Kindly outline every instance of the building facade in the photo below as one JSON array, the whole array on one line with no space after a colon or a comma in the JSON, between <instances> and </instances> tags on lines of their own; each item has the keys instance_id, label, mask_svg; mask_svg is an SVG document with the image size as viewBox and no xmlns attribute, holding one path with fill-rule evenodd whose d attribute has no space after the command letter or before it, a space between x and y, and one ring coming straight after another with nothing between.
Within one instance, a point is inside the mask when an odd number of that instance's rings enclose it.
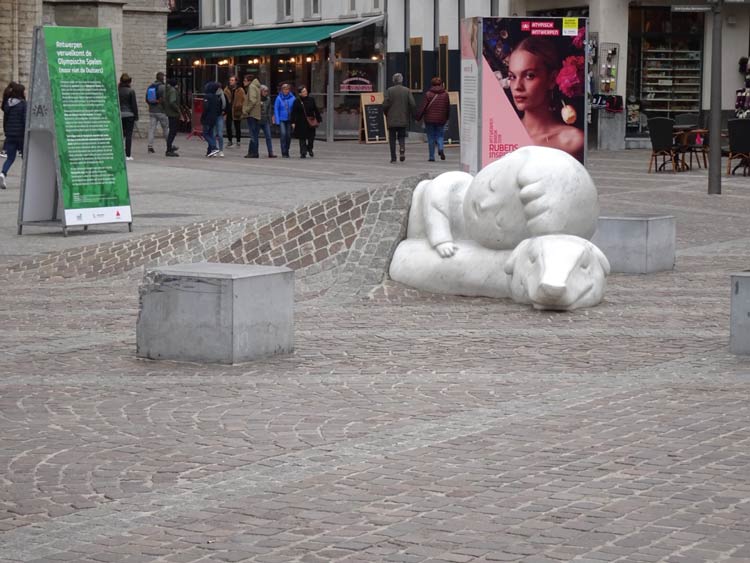
<instances>
[{"instance_id":1,"label":"building facade","mask_svg":"<svg viewBox=\"0 0 750 563\"><path fill-rule=\"evenodd\" d=\"M13 79L27 86L29 82L34 27L38 25L50 25L92 27L104 27L112 30L113 44L117 75L125 71L133 77L133 85L140 99L144 99L146 87L153 81L156 72L166 68L166 41L167 19L170 9L169 0L0 0L0 84L5 85Z\"/></svg>"},{"instance_id":2,"label":"building facade","mask_svg":"<svg viewBox=\"0 0 750 563\"><path fill-rule=\"evenodd\" d=\"M709 5L701 0L228 0L200 0L198 29L169 41L169 66L182 77L185 91L196 89L207 79L226 80L229 75L254 72L275 92L282 81L306 86L317 98L318 104L334 115L326 121L328 139L355 133L359 119L359 92L382 91L389 85L385 77L401 71L409 87L418 95L428 87L431 76L441 76L451 91L460 91L459 22L466 17L553 16L588 17L591 42L596 68L592 68L591 93L621 96L624 111L618 113L594 109L589 116L590 145L612 149L647 145L646 117L695 111L703 118L709 108L712 12L700 11ZM735 106L735 92L745 84L736 62L750 50L750 5L738 2L725 2L722 13L722 109L730 112ZM676 5L692 5L696 11L673 11ZM261 36L262 31L275 32L275 37ZM607 79L598 71L604 65Z\"/></svg>"}]
</instances>

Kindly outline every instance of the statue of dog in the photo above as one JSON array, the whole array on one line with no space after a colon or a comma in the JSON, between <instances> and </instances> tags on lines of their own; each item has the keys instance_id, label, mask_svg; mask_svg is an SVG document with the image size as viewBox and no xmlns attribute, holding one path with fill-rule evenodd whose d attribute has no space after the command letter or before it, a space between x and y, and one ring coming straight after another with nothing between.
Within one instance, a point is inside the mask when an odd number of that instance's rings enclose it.
<instances>
[{"instance_id":1,"label":"statue of dog","mask_svg":"<svg viewBox=\"0 0 750 563\"><path fill-rule=\"evenodd\" d=\"M566 310L595 306L602 301L606 284L606 277L610 272L610 265L606 257L598 247L583 238L571 235L546 235L523 240L513 251L504 266L505 273L510 276L510 296L515 302L531 304L535 309Z\"/></svg>"}]
</instances>

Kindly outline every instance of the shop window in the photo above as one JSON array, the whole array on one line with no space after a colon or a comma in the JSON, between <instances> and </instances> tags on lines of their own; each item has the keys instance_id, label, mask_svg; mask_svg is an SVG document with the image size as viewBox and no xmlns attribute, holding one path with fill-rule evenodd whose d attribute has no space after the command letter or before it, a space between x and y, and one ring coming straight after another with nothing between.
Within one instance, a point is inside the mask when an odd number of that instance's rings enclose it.
<instances>
[{"instance_id":1,"label":"shop window","mask_svg":"<svg viewBox=\"0 0 750 563\"><path fill-rule=\"evenodd\" d=\"M213 0L203 4L205 7L203 16L204 15L205 19L202 25L206 27L216 26L216 6Z\"/></svg>"},{"instance_id":2,"label":"shop window","mask_svg":"<svg viewBox=\"0 0 750 563\"><path fill-rule=\"evenodd\" d=\"M423 61L423 39L421 38L410 38L409 59L409 86L411 90L422 91L423 87L422 75Z\"/></svg>"},{"instance_id":3,"label":"shop window","mask_svg":"<svg viewBox=\"0 0 750 563\"><path fill-rule=\"evenodd\" d=\"M320 18L320 0L305 0L305 19Z\"/></svg>"},{"instance_id":4,"label":"shop window","mask_svg":"<svg viewBox=\"0 0 750 563\"><path fill-rule=\"evenodd\" d=\"M626 86L627 119L626 124L628 134L647 134L647 120L652 117L666 117L673 118L680 113L700 113L702 93L702 44L704 29L704 15L700 12L671 12L670 8L652 7L631 7Z\"/></svg>"},{"instance_id":5,"label":"shop window","mask_svg":"<svg viewBox=\"0 0 750 563\"><path fill-rule=\"evenodd\" d=\"M292 4L292 0L278 0L278 21L287 21L293 19Z\"/></svg>"},{"instance_id":6,"label":"shop window","mask_svg":"<svg viewBox=\"0 0 750 563\"><path fill-rule=\"evenodd\" d=\"M253 20L253 4L254 0L241 0L241 16L242 22L247 23L251 23Z\"/></svg>"},{"instance_id":7,"label":"shop window","mask_svg":"<svg viewBox=\"0 0 750 563\"><path fill-rule=\"evenodd\" d=\"M218 12L217 25L225 25L227 22L227 18L228 0L218 0Z\"/></svg>"}]
</instances>

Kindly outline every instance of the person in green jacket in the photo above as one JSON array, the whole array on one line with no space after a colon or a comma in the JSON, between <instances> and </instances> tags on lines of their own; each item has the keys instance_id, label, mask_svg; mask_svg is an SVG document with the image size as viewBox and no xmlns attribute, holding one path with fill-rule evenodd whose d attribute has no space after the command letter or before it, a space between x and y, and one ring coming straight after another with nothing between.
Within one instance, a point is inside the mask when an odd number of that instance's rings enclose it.
<instances>
[{"instance_id":1,"label":"person in green jacket","mask_svg":"<svg viewBox=\"0 0 750 563\"><path fill-rule=\"evenodd\" d=\"M167 142L166 157L178 157L177 148L173 143L177 133L180 113L179 102L179 96L177 88L177 81L173 78L168 80L165 92L164 111L169 121L169 131L166 143Z\"/></svg>"},{"instance_id":2,"label":"person in green jacket","mask_svg":"<svg viewBox=\"0 0 750 563\"><path fill-rule=\"evenodd\" d=\"M405 142L406 130L409 125L416 106L412 93L403 85L403 76L399 73L395 73L392 78L394 85L386 90L384 97L383 107L387 120L389 135L389 141L391 157L391 163L396 162L396 155L395 146L397 137L399 144L400 161L405 161Z\"/></svg>"}]
</instances>

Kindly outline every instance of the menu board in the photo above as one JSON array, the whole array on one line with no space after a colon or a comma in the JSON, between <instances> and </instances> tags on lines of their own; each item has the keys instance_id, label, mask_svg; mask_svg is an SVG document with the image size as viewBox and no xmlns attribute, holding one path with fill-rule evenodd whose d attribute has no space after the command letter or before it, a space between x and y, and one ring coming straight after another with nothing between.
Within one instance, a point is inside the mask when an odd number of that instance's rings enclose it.
<instances>
[{"instance_id":1,"label":"menu board","mask_svg":"<svg viewBox=\"0 0 750 563\"><path fill-rule=\"evenodd\" d=\"M388 143L388 133L386 117L384 112L383 103L383 94L379 92L371 93L361 94L361 98L360 141L368 144L375 143Z\"/></svg>"}]
</instances>

